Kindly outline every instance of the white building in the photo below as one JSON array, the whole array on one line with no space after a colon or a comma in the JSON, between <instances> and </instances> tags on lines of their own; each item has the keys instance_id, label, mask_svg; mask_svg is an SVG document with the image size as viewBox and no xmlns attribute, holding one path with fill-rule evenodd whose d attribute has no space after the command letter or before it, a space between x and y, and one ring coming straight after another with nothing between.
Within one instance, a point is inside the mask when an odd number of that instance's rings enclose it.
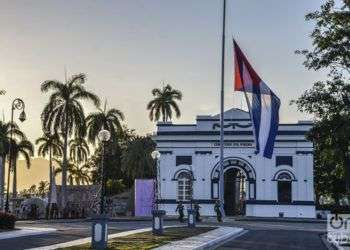
<instances>
[{"instance_id":1,"label":"white building","mask_svg":"<svg viewBox=\"0 0 350 250\"><path fill-rule=\"evenodd\" d=\"M224 186L225 206L226 215L243 214L250 216L279 217L277 216L315 218L315 212L313 178L313 144L305 139L305 134L313 125L309 122L301 122L290 124L280 124L275 143L274 154L272 159L263 158L255 154L252 126L249 113L238 109L233 109L225 112ZM218 198L219 176L219 138L220 124L219 115L214 116L197 116L196 124L157 123L157 132L154 138L157 144L157 150L161 153L160 162L161 200L160 208L166 210L168 215L174 215L177 204L180 199L188 208L190 201L191 171L193 175L193 200L201 205L201 215L215 215L214 208L214 202Z\"/></svg>"}]
</instances>

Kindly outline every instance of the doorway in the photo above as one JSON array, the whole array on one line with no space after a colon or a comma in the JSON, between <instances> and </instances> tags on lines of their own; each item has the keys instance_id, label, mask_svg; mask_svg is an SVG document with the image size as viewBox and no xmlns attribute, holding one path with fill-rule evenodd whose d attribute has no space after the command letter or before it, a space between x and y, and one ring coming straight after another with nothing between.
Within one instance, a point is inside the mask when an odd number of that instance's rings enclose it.
<instances>
[{"instance_id":1,"label":"doorway","mask_svg":"<svg viewBox=\"0 0 350 250\"><path fill-rule=\"evenodd\" d=\"M225 214L230 216L237 215L245 215L245 210L246 188L246 179L245 175L243 171L237 168L229 168L224 174L224 206Z\"/></svg>"}]
</instances>

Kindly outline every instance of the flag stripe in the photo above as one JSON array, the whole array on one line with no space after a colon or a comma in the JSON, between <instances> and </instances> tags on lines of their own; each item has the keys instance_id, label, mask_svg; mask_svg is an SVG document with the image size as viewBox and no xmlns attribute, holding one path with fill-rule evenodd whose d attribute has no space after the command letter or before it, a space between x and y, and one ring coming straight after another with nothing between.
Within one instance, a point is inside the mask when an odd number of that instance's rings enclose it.
<instances>
[{"instance_id":1,"label":"flag stripe","mask_svg":"<svg viewBox=\"0 0 350 250\"><path fill-rule=\"evenodd\" d=\"M269 135L264 152L264 156L268 158L271 158L273 153L274 142L277 134L279 121L279 115L280 101L278 97L272 92L271 99L271 113L272 115L270 123L270 131Z\"/></svg>"},{"instance_id":2,"label":"flag stripe","mask_svg":"<svg viewBox=\"0 0 350 250\"><path fill-rule=\"evenodd\" d=\"M261 79L252 67L236 42L234 40L235 61L234 66L235 64L234 89L237 91L245 92L250 114L254 127L254 132L256 144L256 153L268 158L271 158L273 153L274 144L277 133L279 121L279 114L280 100ZM247 97L249 92L251 98Z\"/></svg>"}]
</instances>

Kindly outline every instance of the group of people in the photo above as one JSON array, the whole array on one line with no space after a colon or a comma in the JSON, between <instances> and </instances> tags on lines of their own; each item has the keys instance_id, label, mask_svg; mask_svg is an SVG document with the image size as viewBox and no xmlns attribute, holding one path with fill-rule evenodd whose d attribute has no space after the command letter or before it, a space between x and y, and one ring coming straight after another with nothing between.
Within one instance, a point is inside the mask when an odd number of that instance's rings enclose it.
<instances>
[{"instance_id":1,"label":"group of people","mask_svg":"<svg viewBox=\"0 0 350 250\"><path fill-rule=\"evenodd\" d=\"M214 209L217 219L218 222L222 222L222 215L220 199L215 201ZM179 216L178 218L181 223L184 222L184 206L181 200L179 202L176 208L175 212L178 212ZM196 222L200 222L201 221L200 216L200 211L199 211L201 207L200 206L197 202L194 203L194 207Z\"/></svg>"}]
</instances>

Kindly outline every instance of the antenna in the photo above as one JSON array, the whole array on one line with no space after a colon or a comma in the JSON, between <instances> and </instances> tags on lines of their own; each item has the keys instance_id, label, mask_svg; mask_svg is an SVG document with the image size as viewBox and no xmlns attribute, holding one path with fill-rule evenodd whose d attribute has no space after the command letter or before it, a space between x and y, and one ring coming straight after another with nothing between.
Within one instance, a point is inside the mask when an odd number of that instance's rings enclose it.
<instances>
[{"instance_id":1,"label":"antenna","mask_svg":"<svg viewBox=\"0 0 350 250\"><path fill-rule=\"evenodd\" d=\"M67 82L67 68L65 64L64 68L65 80L66 84Z\"/></svg>"},{"instance_id":2,"label":"antenna","mask_svg":"<svg viewBox=\"0 0 350 250\"><path fill-rule=\"evenodd\" d=\"M105 112L106 112L107 102L107 98L105 98L104 111Z\"/></svg>"}]
</instances>

